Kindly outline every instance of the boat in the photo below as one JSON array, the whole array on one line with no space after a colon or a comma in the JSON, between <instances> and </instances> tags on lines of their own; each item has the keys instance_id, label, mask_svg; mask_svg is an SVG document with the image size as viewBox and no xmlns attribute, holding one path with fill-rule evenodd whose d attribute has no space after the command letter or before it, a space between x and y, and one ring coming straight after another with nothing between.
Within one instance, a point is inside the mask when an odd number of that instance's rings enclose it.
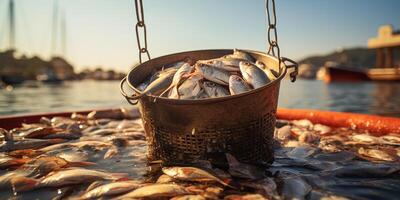
<instances>
[{"instance_id":1,"label":"boat","mask_svg":"<svg viewBox=\"0 0 400 200\"><path fill-rule=\"evenodd\" d=\"M370 79L367 74L367 71L363 69L357 69L340 66L325 66L326 67L323 67L324 71L324 75L323 78L324 82L328 83L333 82L352 82L365 81L369 81Z\"/></svg>"},{"instance_id":2,"label":"boat","mask_svg":"<svg viewBox=\"0 0 400 200\"><path fill-rule=\"evenodd\" d=\"M362 69L352 68L347 67L329 66L324 66L323 80L328 83L333 82L340 81L338 82L349 81L400 81L400 66L396 66L394 62L394 49L400 46L400 32L394 31L392 25L384 25L379 28L377 37L368 40L368 48L372 49L376 49L376 63L375 67Z\"/></svg>"},{"instance_id":3,"label":"boat","mask_svg":"<svg viewBox=\"0 0 400 200\"><path fill-rule=\"evenodd\" d=\"M4 85L15 85L22 84L25 80L22 76L14 75L10 76L6 75L2 75L1 77L0 75L0 82L4 83Z\"/></svg>"}]
</instances>

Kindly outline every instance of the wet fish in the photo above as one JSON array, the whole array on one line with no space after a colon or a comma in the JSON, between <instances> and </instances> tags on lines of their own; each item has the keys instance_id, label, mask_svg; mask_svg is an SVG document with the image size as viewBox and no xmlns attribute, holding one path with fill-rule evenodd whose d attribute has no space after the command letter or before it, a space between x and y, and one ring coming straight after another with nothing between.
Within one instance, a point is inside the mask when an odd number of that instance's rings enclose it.
<instances>
[{"instance_id":1,"label":"wet fish","mask_svg":"<svg viewBox=\"0 0 400 200\"><path fill-rule=\"evenodd\" d=\"M233 58L246 60L250 62L255 62L255 59L248 53L243 50L238 49L234 49L234 50L233 54L227 55L223 57L228 58Z\"/></svg>"},{"instance_id":2,"label":"wet fish","mask_svg":"<svg viewBox=\"0 0 400 200\"><path fill-rule=\"evenodd\" d=\"M275 138L281 141L288 141L291 137L291 127L290 125L286 125L280 128L275 131L275 135L274 138Z\"/></svg>"},{"instance_id":3,"label":"wet fish","mask_svg":"<svg viewBox=\"0 0 400 200\"><path fill-rule=\"evenodd\" d=\"M137 181L117 181L119 182L114 182L99 186L84 193L79 199L97 199L104 196L118 195L121 194L126 193L133 190L138 188L141 184Z\"/></svg>"},{"instance_id":4,"label":"wet fish","mask_svg":"<svg viewBox=\"0 0 400 200\"><path fill-rule=\"evenodd\" d=\"M364 144L377 144L379 143L379 139L376 137L371 135L365 134L359 134L351 136L352 141L348 143L351 144L349 143Z\"/></svg>"},{"instance_id":5,"label":"wet fish","mask_svg":"<svg viewBox=\"0 0 400 200\"><path fill-rule=\"evenodd\" d=\"M247 82L240 77L236 75L231 75L229 78L229 88L230 94L234 95L237 94L243 93L251 90L251 88L247 83Z\"/></svg>"},{"instance_id":6,"label":"wet fish","mask_svg":"<svg viewBox=\"0 0 400 200\"><path fill-rule=\"evenodd\" d=\"M45 140L39 139L22 139L24 140L10 141L4 142L1 144L0 145L0 152L6 151L10 151L26 149L37 149L42 147L60 143L67 141L63 139L49 139Z\"/></svg>"},{"instance_id":7,"label":"wet fish","mask_svg":"<svg viewBox=\"0 0 400 200\"><path fill-rule=\"evenodd\" d=\"M240 62L239 66L244 80L251 85L255 89L259 88L267 84L271 81L267 76L264 71L259 68L253 64L252 64L249 62Z\"/></svg>"},{"instance_id":8,"label":"wet fish","mask_svg":"<svg viewBox=\"0 0 400 200\"><path fill-rule=\"evenodd\" d=\"M149 84L145 90L143 91L142 95L148 94L157 95L161 94L169 85L171 85L175 72L176 74L177 69L173 69L166 71L162 74L155 80Z\"/></svg>"},{"instance_id":9,"label":"wet fish","mask_svg":"<svg viewBox=\"0 0 400 200\"><path fill-rule=\"evenodd\" d=\"M95 163L89 162L70 162L62 158L54 156L42 156L35 159L34 159L27 163L22 167L25 169L32 169L32 171L29 176L37 178L48 174L49 173L55 171L57 171L63 168L73 167L84 166L88 166L95 165Z\"/></svg>"},{"instance_id":10,"label":"wet fish","mask_svg":"<svg viewBox=\"0 0 400 200\"><path fill-rule=\"evenodd\" d=\"M177 90L174 92L178 92L178 88L182 82L188 78L190 73L194 70L194 67L187 63L185 63L177 70L173 77L172 82L169 87L164 90L160 95L161 97L172 89Z\"/></svg>"},{"instance_id":11,"label":"wet fish","mask_svg":"<svg viewBox=\"0 0 400 200\"><path fill-rule=\"evenodd\" d=\"M148 198L154 198L152 199L158 198L162 198L171 197L188 194L188 192L184 187L174 184L151 184L153 185L149 185L138 188L133 191L119 197L118 199L126 199L131 198L135 199Z\"/></svg>"},{"instance_id":12,"label":"wet fish","mask_svg":"<svg viewBox=\"0 0 400 200\"><path fill-rule=\"evenodd\" d=\"M44 153L45 152L39 151L41 150L29 149L23 149L21 150L17 150L9 152L8 153L9 156L17 158L22 158L26 157L31 158L38 156Z\"/></svg>"},{"instance_id":13,"label":"wet fish","mask_svg":"<svg viewBox=\"0 0 400 200\"><path fill-rule=\"evenodd\" d=\"M11 168L14 168L20 166L24 164L30 160L29 158L15 158L7 156L4 156L0 157L0 169L3 170Z\"/></svg>"},{"instance_id":14,"label":"wet fish","mask_svg":"<svg viewBox=\"0 0 400 200\"><path fill-rule=\"evenodd\" d=\"M80 168L70 168L62 171L57 171L46 176L42 179L38 179L24 178L13 179L12 182L13 188L15 192L26 191L42 187L61 187L67 185L86 183L98 180L116 180L127 176L127 174L119 173L111 173L92 170Z\"/></svg>"},{"instance_id":15,"label":"wet fish","mask_svg":"<svg viewBox=\"0 0 400 200\"><path fill-rule=\"evenodd\" d=\"M242 59L230 58L226 58L220 58L208 60L200 60L196 62L202 64L207 65L213 67L220 68L220 69L232 72L238 72L240 71L239 66L239 62L244 60Z\"/></svg>"},{"instance_id":16,"label":"wet fish","mask_svg":"<svg viewBox=\"0 0 400 200\"><path fill-rule=\"evenodd\" d=\"M301 133L298 137L298 141L302 143L306 143L310 144L311 143L315 143L319 141L320 137L320 136L310 131L308 131Z\"/></svg>"},{"instance_id":17,"label":"wet fish","mask_svg":"<svg viewBox=\"0 0 400 200\"><path fill-rule=\"evenodd\" d=\"M225 186L230 186L218 177L212 174L211 173L201 169L193 167L163 167L162 169L163 173L175 179L180 180L186 181L205 182L217 182Z\"/></svg>"},{"instance_id":18,"label":"wet fish","mask_svg":"<svg viewBox=\"0 0 400 200\"><path fill-rule=\"evenodd\" d=\"M321 135L326 135L332 131L332 128L328 127L330 126L326 126L321 124L316 124L313 126L313 130L318 132Z\"/></svg>"},{"instance_id":19,"label":"wet fish","mask_svg":"<svg viewBox=\"0 0 400 200\"><path fill-rule=\"evenodd\" d=\"M219 68L213 67L198 63L198 64L195 65L196 72L200 73L204 78L210 81L223 85L229 85L229 81L230 73L227 71Z\"/></svg>"},{"instance_id":20,"label":"wet fish","mask_svg":"<svg viewBox=\"0 0 400 200\"><path fill-rule=\"evenodd\" d=\"M179 86L178 91L178 98L183 99L194 99L198 97L201 94L202 90L201 81L203 77L198 74L194 74L187 79Z\"/></svg>"},{"instance_id":21,"label":"wet fish","mask_svg":"<svg viewBox=\"0 0 400 200\"><path fill-rule=\"evenodd\" d=\"M24 178L27 174L29 172L18 170L14 170L16 171L8 172L0 176L0 190L3 189L7 189L12 187L11 183L13 179Z\"/></svg>"},{"instance_id":22,"label":"wet fish","mask_svg":"<svg viewBox=\"0 0 400 200\"><path fill-rule=\"evenodd\" d=\"M272 81L276 79L279 75L278 73L274 71L267 67L264 63L260 61L256 61L255 64L258 67L263 70L269 79L270 80Z\"/></svg>"},{"instance_id":23,"label":"wet fish","mask_svg":"<svg viewBox=\"0 0 400 200\"><path fill-rule=\"evenodd\" d=\"M203 84L203 89L204 87L205 93L209 96L207 97L214 98L221 97L229 95L229 92L223 87L219 85L209 81L205 81Z\"/></svg>"},{"instance_id":24,"label":"wet fish","mask_svg":"<svg viewBox=\"0 0 400 200\"><path fill-rule=\"evenodd\" d=\"M174 181L175 180L171 177L165 174L163 174L157 179L156 183L169 183Z\"/></svg>"},{"instance_id":25,"label":"wet fish","mask_svg":"<svg viewBox=\"0 0 400 200\"><path fill-rule=\"evenodd\" d=\"M112 110L98 110L90 112L87 116L88 119L100 119L104 118L111 119L122 119L124 115L120 109L114 109ZM54 117L52 120L53 121Z\"/></svg>"},{"instance_id":26,"label":"wet fish","mask_svg":"<svg viewBox=\"0 0 400 200\"><path fill-rule=\"evenodd\" d=\"M380 142L384 144L391 145L400 146L400 136L398 135L392 134L388 134L390 135L385 135L380 137Z\"/></svg>"},{"instance_id":27,"label":"wet fish","mask_svg":"<svg viewBox=\"0 0 400 200\"><path fill-rule=\"evenodd\" d=\"M358 154L381 161L393 161L397 160L397 156L391 154L386 151L378 149L369 149L361 147L361 148L358 149Z\"/></svg>"},{"instance_id":28,"label":"wet fish","mask_svg":"<svg viewBox=\"0 0 400 200\"><path fill-rule=\"evenodd\" d=\"M310 120L306 119L301 119L303 120L295 120L291 121L292 124L301 128L306 128L304 129L312 130L314 125Z\"/></svg>"}]
</instances>

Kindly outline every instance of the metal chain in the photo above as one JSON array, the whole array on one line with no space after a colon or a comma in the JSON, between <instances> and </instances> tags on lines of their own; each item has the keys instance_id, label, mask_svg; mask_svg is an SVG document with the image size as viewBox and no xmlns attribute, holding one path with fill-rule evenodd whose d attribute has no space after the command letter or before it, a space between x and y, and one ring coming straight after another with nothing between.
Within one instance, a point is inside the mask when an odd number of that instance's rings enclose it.
<instances>
[{"instance_id":1,"label":"metal chain","mask_svg":"<svg viewBox=\"0 0 400 200\"><path fill-rule=\"evenodd\" d=\"M276 28L277 21L275 7L275 0L266 0L266 11L268 19L268 40L269 46L268 51L267 53L276 57L279 59L279 67L281 63L280 49L278 43L277 26ZM270 8L270 3L272 3L272 8Z\"/></svg>"},{"instance_id":2,"label":"metal chain","mask_svg":"<svg viewBox=\"0 0 400 200\"><path fill-rule=\"evenodd\" d=\"M139 62L142 63L142 54L146 54L149 61L150 59L150 55L147 46L147 37L146 26L144 20L144 16L142 0L135 0L135 5L137 20L136 27L135 25L137 43L139 52ZM139 29L142 29L143 35L144 46L142 46L141 39L139 32Z\"/></svg>"}]
</instances>

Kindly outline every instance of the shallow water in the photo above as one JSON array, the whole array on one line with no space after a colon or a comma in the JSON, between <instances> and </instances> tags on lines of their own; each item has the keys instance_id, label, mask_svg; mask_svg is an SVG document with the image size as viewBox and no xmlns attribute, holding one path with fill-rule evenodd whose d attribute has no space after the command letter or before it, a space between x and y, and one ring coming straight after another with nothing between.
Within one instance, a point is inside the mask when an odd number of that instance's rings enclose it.
<instances>
[{"instance_id":1,"label":"shallow water","mask_svg":"<svg viewBox=\"0 0 400 200\"><path fill-rule=\"evenodd\" d=\"M323 82L314 80L297 80L295 83L285 80L282 81L279 102L279 107L300 108L309 108L327 110L377 114L382 115L400 117L400 83L373 83L369 82L351 83L342 83L324 84ZM82 110L116 107L129 105L124 99L119 92L119 81L95 81L87 80L81 81L65 82L61 84L43 84L35 82L29 82L17 87L10 91L4 90L0 90L0 115L21 114L43 112L51 112Z\"/></svg>"}]
</instances>

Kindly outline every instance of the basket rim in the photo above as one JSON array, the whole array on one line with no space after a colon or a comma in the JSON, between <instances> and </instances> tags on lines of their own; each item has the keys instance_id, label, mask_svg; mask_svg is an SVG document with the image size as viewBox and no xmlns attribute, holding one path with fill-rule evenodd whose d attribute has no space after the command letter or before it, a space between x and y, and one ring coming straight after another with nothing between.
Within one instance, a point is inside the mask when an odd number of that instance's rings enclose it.
<instances>
[{"instance_id":1,"label":"basket rim","mask_svg":"<svg viewBox=\"0 0 400 200\"><path fill-rule=\"evenodd\" d=\"M238 94L221 97L201 99L172 99L165 97L161 97L150 94L144 94L144 96L153 98L155 102L160 102L174 104L202 104L219 102L226 101L257 93L267 88L272 87L280 82L285 76L287 72L287 68L282 61L280 69L283 69L282 73L274 80L263 86L259 88L250 90L250 91ZM233 49L203 49L197 50L186 51L170 54L165 55L150 59L152 60L167 57L184 53L198 52L207 51L233 51ZM141 94L142 92L131 84L129 77L131 77L136 68L140 67L151 60L148 60L136 66L130 70L126 77L127 83L132 90L134 90L136 94ZM259 55L265 56L278 62L278 58L274 56L268 54L264 52L253 50L244 49L240 49L240 50Z\"/></svg>"}]
</instances>

